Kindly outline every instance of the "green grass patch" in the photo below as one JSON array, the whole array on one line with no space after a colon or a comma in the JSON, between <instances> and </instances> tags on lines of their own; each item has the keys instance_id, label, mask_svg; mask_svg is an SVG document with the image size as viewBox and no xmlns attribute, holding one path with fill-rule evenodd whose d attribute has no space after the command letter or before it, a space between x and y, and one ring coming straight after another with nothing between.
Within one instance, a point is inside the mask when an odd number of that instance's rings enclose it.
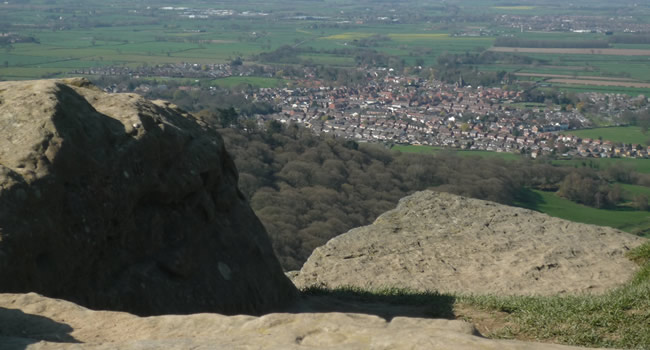
<instances>
[{"instance_id":1,"label":"green grass patch","mask_svg":"<svg viewBox=\"0 0 650 350\"><path fill-rule=\"evenodd\" d=\"M633 200L634 196L643 194L644 195L648 196L650 199L650 187L643 186L639 185L635 185L619 183L618 185L623 189L624 193L623 198L624 196L624 199L629 201Z\"/></svg>"},{"instance_id":2,"label":"green grass patch","mask_svg":"<svg viewBox=\"0 0 650 350\"><path fill-rule=\"evenodd\" d=\"M572 85L552 83L552 87L556 88L560 91L567 92L572 92L576 93L585 92L613 93L617 93L632 96L637 96L641 94L647 95L650 94L650 89L638 88L624 87L606 86L584 85Z\"/></svg>"},{"instance_id":3,"label":"green grass patch","mask_svg":"<svg viewBox=\"0 0 650 350\"><path fill-rule=\"evenodd\" d=\"M332 298L351 303L363 310L363 304L375 305L371 310L376 310L376 305L381 303L408 307L417 306L429 317L454 319L459 316L454 314L456 307L464 310L460 316L465 318L469 308L470 322L472 311L487 313L501 320L489 324L494 330L483 335L490 338L531 340L580 346L597 347L611 347L633 349L650 349L650 341L650 241L628 252L628 257L642 266L632 280L623 286L601 295L545 296L513 296L442 294L432 291L417 291L399 288L386 288L371 290L355 287L341 287L332 289L313 287L302 290L303 295L309 297L315 296ZM495 323L503 326L494 327ZM332 311L346 311L336 309Z\"/></svg>"},{"instance_id":4,"label":"green grass patch","mask_svg":"<svg viewBox=\"0 0 650 350\"><path fill-rule=\"evenodd\" d=\"M650 135L642 133L641 128L634 126L626 126L622 127L610 127L578 130L574 130L564 133L577 136L581 138L588 138L595 139L602 138L602 139L618 143L633 144L649 145Z\"/></svg>"},{"instance_id":5,"label":"green grass patch","mask_svg":"<svg viewBox=\"0 0 650 350\"><path fill-rule=\"evenodd\" d=\"M231 88L241 86L247 86L249 85L256 88L272 88L281 87L286 85L287 81L283 79L274 78L258 77L229 77L225 78L217 79L209 81L209 84L213 85L217 85L221 87L227 88Z\"/></svg>"},{"instance_id":6,"label":"green grass patch","mask_svg":"<svg viewBox=\"0 0 650 350\"><path fill-rule=\"evenodd\" d=\"M650 173L650 159L620 158L596 158L592 159L582 159L556 160L552 161L552 164L562 166L566 166L578 168L583 167L597 168L603 170L612 166L621 167L626 167L641 173Z\"/></svg>"},{"instance_id":7,"label":"green grass patch","mask_svg":"<svg viewBox=\"0 0 650 350\"><path fill-rule=\"evenodd\" d=\"M506 320L513 326L503 328L486 336L496 338L515 338L534 339L538 341L549 341L572 345L595 347L611 347L635 349L646 349L650 347L650 332L648 332L648 321L650 317L650 279L647 274L648 266L645 266L629 284L603 295L595 296L572 296L528 297L476 296L458 297L458 302L465 303L484 310L504 312L508 314ZM643 249L648 250L647 242Z\"/></svg>"},{"instance_id":8,"label":"green grass patch","mask_svg":"<svg viewBox=\"0 0 650 350\"><path fill-rule=\"evenodd\" d=\"M513 153L472 150L463 150L439 147L419 145L394 145L392 150L408 153L429 154L438 154L442 152L450 152L465 157L470 156L474 156L490 158L500 158L506 160L518 160L522 159L521 155Z\"/></svg>"},{"instance_id":9,"label":"green grass patch","mask_svg":"<svg viewBox=\"0 0 650 350\"><path fill-rule=\"evenodd\" d=\"M516 205L542 212L552 216L572 221L616 228L634 234L643 234L647 235L650 231L650 211L640 211L629 208L607 209L599 209L579 204L558 196L555 193L536 190L528 190Z\"/></svg>"},{"instance_id":10,"label":"green grass patch","mask_svg":"<svg viewBox=\"0 0 650 350\"><path fill-rule=\"evenodd\" d=\"M642 265L650 264L650 244L645 244L629 252L627 256L632 260L636 262L637 264Z\"/></svg>"}]
</instances>

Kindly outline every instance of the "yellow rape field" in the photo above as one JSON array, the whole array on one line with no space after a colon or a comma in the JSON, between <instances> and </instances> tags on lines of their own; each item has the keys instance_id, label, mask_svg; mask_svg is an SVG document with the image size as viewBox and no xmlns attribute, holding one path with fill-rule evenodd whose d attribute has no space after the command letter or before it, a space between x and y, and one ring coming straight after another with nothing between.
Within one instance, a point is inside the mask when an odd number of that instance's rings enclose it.
<instances>
[{"instance_id":1,"label":"yellow rape field","mask_svg":"<svg viewBox=\"0 0 650 350\"><path fill-rule=\"evenodd\" d=\"M348 32L350 33L345 33L333 35L325 37L321 38L323 39L332 40L351 40L367 38L375 34L370 33L364 33Z\"/></svg>"},{"instance_id":2,"label":"yellow rape field","mask_svg":"<svg viewBox=\"0 0 650 350\"><path fill-rule=\"evenodd\" d=\"M536 8L536 6L525 6L521 5L523 6L496 6L492 7L493 9L506 10L532 10Z\"/></svg>"},{"instance_id":3,"label":"yellow rape field","mask_svg":"<svg viewBox=\"0 0 650 350\"><path fill-rule=\"evenodd\" d=\"M393 39L400 40L414 40L433 39L437 39L448 38L450 34L433 34L435 33L427 34L416 34L412 33L414 34L389 34L388 36Z\"/></svg>"},{"instance_id":4,"label":"yellow rape field","mask_svg":"<svg viewBox=\"0 0 650 350\"><path fill-rule=\"evenodd\" d=\"M428 33L408 33L404 34L387 34L391 39L400 40L416 40L437 39L441 39L448 38L450 34ZM349 33L336 34L321 38L323 39L332 40L349 40L362 39L370 37L376 34L374 33L347 32Z\"/></svg>"}]
</instances>

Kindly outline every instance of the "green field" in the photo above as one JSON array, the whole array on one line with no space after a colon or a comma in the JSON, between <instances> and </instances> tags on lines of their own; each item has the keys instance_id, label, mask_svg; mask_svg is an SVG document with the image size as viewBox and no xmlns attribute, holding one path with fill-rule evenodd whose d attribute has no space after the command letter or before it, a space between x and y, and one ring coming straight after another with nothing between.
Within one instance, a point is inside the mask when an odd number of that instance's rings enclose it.
<instances>
[{"instance_id":1,"label":"green field","mask_svg":"<svg viewBox=\"0 0 650 350\"><path fill-rule=\"evenodd\" d=\"M466 320L482 330L482 335L490 338L557 343L576 346L636 349L650 349L650 334L647 321L650 317L650 242L628 252L627 257L638 264L640 268L631 281L620 287L600 295L520 296L486 295L465 295L454 293L440 293L434 290L409 290L393 286L372 290L355 287L343 287L328 289L321 286L314 286L301 290L302 294L309 297L324 297L330 300L339 300L341 305L353 304L365 313L374 314L380 305L382 310L400 310L400 307L417 308L425 317ZM340 311L335 307L326 311ZM386 311L386 315L392 315L391 311Z\"/></svg>"},{"instance_id":2,"label":"green field","mask_svg":"<svg viewBox=\"0 0 650 350\"><path fill-rule=\"evenodd\" d=\"M210 85L214 85L226 88L238 87L243 85L250 86L256 88L273 88L286 86L287 81L281 79L275 78L253 77L228 77L226 78L216 79L209 82Z\"/></svg>"},{"instance_id":3,"label":"green field","mask_svg":"<svg viewBox=\"0 0 650 350\"><path fill-rule=\"evenodd\" d=\"M618 185L623 189L624 193L624 196L623 194L624 199L629 201L633 200L634 196L639 195L644 195L648 196L649 199L650 197L650 187L642 186L639 185L623 184L622 183Z\"/></svg>"},{"instance_id":4,"label":"green field","mask_svg":"<svg viewBox=\"0 0 650 350\"><path fill-rule=\"evenodd\" d=\"M439 154L443 152L451 152L463 157L474 156L490 158L498 158L506 160L519 160L523 158L520 155L512 153L471 150L464 150L448 148L428 146L410 145L396 145L391 149L393 150L406 153L431 154Z\"/></svg>"},{"instance_id":5,"label":"green field","mask_svg":"<svg viewBox=\"0 0 650 350\"><path fill-rule=\"evenodd\" d=\"M586 167L602 169L606 169L611 166L624 167L642 173L650 173L650 159L617 158L592 158L588 159L553 160L551 164L562 166L577 167L575 168Z\"/></svg>"},{"instance_id":6,"label":"green field","mask_svg":"<svg viewBox=\"0 0 650 350\"><path fill-rule=\"evenodd\" d=\"M598 209L582 205L576 203L556 195L555 193L536 190L531 190L525 195L526 199L518 204L518 205L542 212L552 216L572 221L604 226L613 227L628 232L638 234L643 234L650 238L650 211L640 211L624 208L614 210ZM636 187L624 187L624 190L636 190Z\"/></svg>"},{"instance_id":7,"label":"green field","mask_svg":"<svg viewBox=\"0 0 650 350\"><path fill-rule=\"evenodd\" d=\"M248 63L255 60L258 54L273 51L286 45L303 50L298 59L309 64L345 67L354 67L358 50L367 50L388 55L406 65L436 66L436 58L445 53L458 54L471 53L490 48L497 37L507 35L536 40L602 40L604 34L588 33L522 31L493 23L491 19L493 15L551 15L566 14L566 8L550 3L521 4L486 1L463 0L452 6L407 1L386 5L378 4L352 3L336 0L318 2L298 0L290 4L273 0L266 2L226 2L218 6L202 1L186 1L183 6L194 10L207 9L221 9L239 12L266 12L258 16L243 15L213 16L209 18L192 17L179 10L163 10L161 4L148 0L133 2L118 0L106 4L97 0L89 0L82 5L72 0L47 1L34 0L26 2L7 2L0 5L0 29L31 37L38 41L0 46L0 80L66 76L72 69L108 66L130 66L185 62L203 64L228 62L235 57L242 57ZM609 56L596 54L586 55L526 54L547 63L534 66L499 62L477 66L480 70L617 77L632 77L637 80L650 82L650 72L647 68L648 57ZM641 89L553 84L562 89L573 91L589 90L627 93L631 94L648 93L650 89ZM623 6L617 12L636 16L643 21L650 21L647 6ZM584 6L570 9L577 15L604 15L609 7ZM437 19L479 14L488 16L443 24ZM648 44L617 44L621 49L648 48ZM359 43L374 36L382 36L381 40Z\"/></svg>"},{"instance_id":8,"label":"green field","mask_svg":"<svg viewBox=\"0 0 650 350\"><path fill-rule=\"evenodd\" d=\"M604 86L584 85L552 84L553 88L557 88L559 91L568 92L572 92L576 93L585 92L613 93L623 94L632 96L645 95L650 95L650 89L635 88L627 87Z\"/></svg>"},{"instance_id":9,"label":"green field","mask_svg":"<svg viewBox=\"0 0 650 350\"><path fill-rule=\"evenodd\" d=\"M517 205L540 211L549 215L573 221L617 228L632 233L643 233L650 238L650 211L636 211L624 204L615 210L609 209L598 209L579 204L558 196L554 193L535 190L527 190ZM604 159L589 159L555 160L553 164L563 166L586 167L605 169L610 166L620 166L641 172L650 173L650 159L602 158ZM509 160L522 160L521 156L516 154L481 151L466 151L439 147L404 145L396 145L391 149L406 153L431 154L440 154L444 152L451 152L462 157L471 156L488 157ZM631 201L635 195L642 194L650 196L650 188L636 185L620 184L624 192L623 196L625 201Z\"/></svg>"},{"instance_id":10,"label":"green field","mask_svg":"<svg viewBox=\"0 0 650 350\"><path fill-rule=\"evenodd\" d=\"M607 55L595 53L590 54L564 53L524 53L520 52L513 55L525 56L539 60L534 64L520 64L500 63L488 65L479 65L480 69L489 71L500 70L517 73L566 75L565 79L579 78L583 76L602 77L608 79L614 78L625 79L631 79L638 83L650 83L650 72L647 68L649 56L627 56L622 52L615 55ZM646 94L650 93L650 88L640 87L633 88L624 86L592 85L587 79L569 83L559 82L547 82L548 78L538 77L521 77L517 80L542 82L546 85L558 88L564 91L578 92L591 91L627 94L631 95ZM511 32L514 37L526 40L575 41L588 40L607 41L607 37L601 33L542 32L535 31ZM610 44L611 48L618 49L648 49L648 44ZM539 6L538 10L542 10L547 6Z\"/></svg>"},{"instance_id":11,"label":"green field","mask_svg":"<svg viewBox=\"0 0 650 350\"><path fill-rule=\"evenodd\" d=\"M597 128L591 129L573 130L569 132L565 132L565 134L575 135L581 138L599 139L611 141L616 143L633 144L640 144L645 146L650 145L650 135L644 134L639 127L633 126L627 126L625 127L617 127Z\"/></svg>"},{"instance_id":12,"label":"green field","mask_svg":"<svg viewBox=\"0 0 650 350\"><path fill-rule=\"evenodd\" d=\"M144 11L136 4L122 2L121 8L106 5L98 1L87 1L88 12L97 11L96 16L89 16L79 9L79 5L69 1L59 1L58 6L46 5L35 7L17 5L7 6L0 16L0 29L3 25L30 28L25 30L17 30L19 34L35 38L36 42L18 43L0 47L0 80L65 76L71 69L110 66L131 66L186 62L202 64L227 62L238 56L250 61L259 53L272 51L286 45L298 47L306 52L300 58L309 63L340 66L354 66L354 54L333 54L325 52L344 48L350 41L379 34L385 35L388 40L368 49L374 50L398 57L411 65L418 59L434 65L436 56L444 52L462 53L479 47L488 48L494 38L451 38L448 31L434 31L412 23L399 23L388 26L377 23L347 25L341 28L337 25L322 26L323 20L297 20L290 17L298 9L321 15L332 14L331 4L315 4L311 2L298 2L289 7L277 2L271 2L259 7L244 3L225 5L230 9L263 11L263 7L273 11L273 18L232 16L216 20L200 20L184 17L178 11L160 11L157 7ZM354 11L367 11L355 5L339 4L338 8ZM190 1L183 6L198 8L211 6L197 1ZM66 27L57 27L59 18L67 18L71 23ZM439 13L439 9L434 9L429 13Z\"/></svg>"}]
</instances>

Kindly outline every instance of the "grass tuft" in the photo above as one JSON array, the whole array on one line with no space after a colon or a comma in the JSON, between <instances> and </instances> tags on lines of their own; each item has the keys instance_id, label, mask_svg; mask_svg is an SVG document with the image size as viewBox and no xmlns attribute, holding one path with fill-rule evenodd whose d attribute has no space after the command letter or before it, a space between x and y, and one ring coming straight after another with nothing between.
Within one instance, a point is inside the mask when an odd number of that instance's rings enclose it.
<instances>
[{"instance_id":1,"label":"grass tuft","mask_svg":"<svg viewBox=\"0 0 650 350\"><path fill-rule=\"evenodd\" d=\"M642 266L650 264L650 243L645 244L640 246L634 249L627 253L627 257L631 260Z\"/></svg>"},{"instance_id":2,"label":"grass tuft","mask_svg":"<svg viewBox=\"0 0 650 350\"><path fill-rule=\"evenodd\" d=\"M491 329L485 336L502 339L515 339L594 347L610 347L634 349L650 349L650 241L629 252L628 257L642 266L632 281L625 285L602 295L538 296L458 295L416 291L398 288L386 288L371 290L355 287L343 287L332 289L313 287L303 290L303 295L316 296L329 296L351 301L371 303L383 303L395 305L420 305L433 310L432 317L464 318L473 321L472 314L478 315L482 313L499 320L500 327ZM468 317L445 313L439 310L457 310L462 310Z\"/></svg>"},{"instance_id":3,"label":"grass tuft","mask_svg":"<svg viewBox=\"0 0 650 350\"><path fill-rule=\"evenodd\" d=\"M401 288L391 287L382 288L370 290L354 286L345 286L332 289L328 289L324 287L312 286L302 290L302 294L308 296L327 296L350 300L354 300L362 302L371 302L392 304L399 305L422 305L434 301L438 302L445 298L447 302L451 296L434 291L428 291L424 292Z\"/></svg>"},{"instance_id":4,"label":"grass tuft","mask_svg":"<svg viewBox=\"0 0 650 350\"><path fill-rule=\"evenodd\" d=\"M456 296L457 302L490 311L507 312L506 321L517 326L498 330L488 336L495 338L507 338L528 339L591 347L614 347L636 349L650 349L650 241L630 252L627 257L643 266L630 283L603 295L551 296L510 296L506 297L493 295L485 296Z\"/></svg>"}]
</instances>

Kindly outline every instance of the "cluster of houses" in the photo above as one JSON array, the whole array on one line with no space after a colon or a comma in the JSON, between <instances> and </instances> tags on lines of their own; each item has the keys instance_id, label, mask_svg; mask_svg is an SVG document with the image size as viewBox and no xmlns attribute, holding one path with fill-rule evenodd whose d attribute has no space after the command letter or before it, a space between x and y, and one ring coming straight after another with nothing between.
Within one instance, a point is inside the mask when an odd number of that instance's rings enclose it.
<instances>
[{"instance_id":1,"label":"cluster of houses","mask_svg":"<svg viewBox=\"0 0 650 350\"><path fill-rule=\"evenodd\" d=\"M525 153L533 157L552 154L569 157L647 157L647 150L637 145L615 145L611 142L599 140L582 140L576 137L563 136L571 129L591 127L591 122L576 107L569 110L551 105L542 107L535 105L531 108L521 101L522 92L505 90L500 88L487 88L444 84L438 81L403 77L391 74L386 74L361 87L336 87L318 86L317 82L311 81L311 87L289 89L285 88L261 89L249 97L257 101L265 101L281 106L281 113L258 117L261 123L269 119L274 119L282 123L299 123L318 134L327 134L363 142L381 142L449 147L462 149ZM606 99L603 94L590 93L583 96L585 102L594 104L593 108L618 120L634 99L623 95L609 94Z\"/></svg>"},{"instance_id":2,"label":"cluster of houses","mask_svg":"<svg viewBox=\"0 0 650 350\"><path fill-rule=\"evenodd\" d=\"M563 151L561 155L567 157L583 157L606 158L620 157L637 158L646 158L650 157L650 146L647 147L639 144L622 144L600 139L594 139L586 138L582 139L574 135L569 134L557 135L556 141L557 147Z\"/></svg>"},{"instance_id":3,"label":"cluster of houses","mask_svg":"<svg viewBox=\"0 0 650 350\"><path fill-rule=\"evenodd\" d=\"M268 16L268 13L253 11L246 11L240 12L230 9L199 8L178 7L166 6L160 8L160 10L167 11L173 11L179 14L179 16L191 19L207 19L215 17L220 17L241 16L245 17L258 16Z\"/></svg>"},{"instance_id":4,"label":"cluster of houses","mask_svg":"<svg viewBox=\"0 0 650 350\"><path fill-rule=\"evenodd\" d=\"M183 62L171 64L143 65L138 67L118 66L110 66L81 68L70 71L69 74L84 75L119 76L134 78L157 77L208 79L212 79L223 78L233 76L250 76L259 72L259 67L246 65L218 64L202 64Z\"/></svg>"},{"instance_id":5,"label":"cluster of houses","mask_svg":"<svg viewBox=\"0 0 650 350\"><path fill-rule=\"evenodd\" d=\"M385 68L367 69L368 81L352 86L328 86L314 76L305 68L305 80L295 82L295 88L260 88L246 97L252 100L266 102L278 107L279 113L255 116L260 124L272 119L285 123L298 123L318 134L327 134L363 142L379 142L448 147L461 149L524 153L534 157L550 154L569 157L648 157L648 150L638 145L617 145L605 140L583 140L573 136L564 136L573 129L593 127L592 123L581 111L587 109L612 124L622 121L623 114L631 109L648 108L648 99L644 96L634 97L618 94L584 93L579 96L583 108L562 108L556 105L527 104L523 91L515 91L494 87L481 87L463 86L461 78L457 84L448 84L415 76L406 76ZM106 75L196 77L246 75L257 74L254 67L228 64L203 65L180 63L135 68L119 67L92 68ZM132 91L144 93L156 87L141 84ZM121 92L127 87L107 86L106 91ZM197 86L179 86L180 90L201 89ZM81 69L78 73L94 74L88 69Z\"/></svg>"},{"instance_id":6,"label":"cluster of houses","mask_svg":"<svg viewBox=\"0 0 650 350\"><path fill-rule=\"evenodd\" d=\"M27 43L38 42L38 40L31 36L19 35L21 34L10 32L0 32L0 46L19 43Z\"/></svg>"},{"instance_id":7,"label":"cluster of houses","mask_svg":"<svg viewBox=\"0 0 650 350\"><path fill-rule=\"evenodd\" d=\"M624 32L650 32L650 24L639 21L632 16L575 16L567 15L563 16L547 15L508 15L504 14L496 17L494 21L498 24L526 31L563 32L601 33L608 34Z\"/></svg>"}]
</instances>

